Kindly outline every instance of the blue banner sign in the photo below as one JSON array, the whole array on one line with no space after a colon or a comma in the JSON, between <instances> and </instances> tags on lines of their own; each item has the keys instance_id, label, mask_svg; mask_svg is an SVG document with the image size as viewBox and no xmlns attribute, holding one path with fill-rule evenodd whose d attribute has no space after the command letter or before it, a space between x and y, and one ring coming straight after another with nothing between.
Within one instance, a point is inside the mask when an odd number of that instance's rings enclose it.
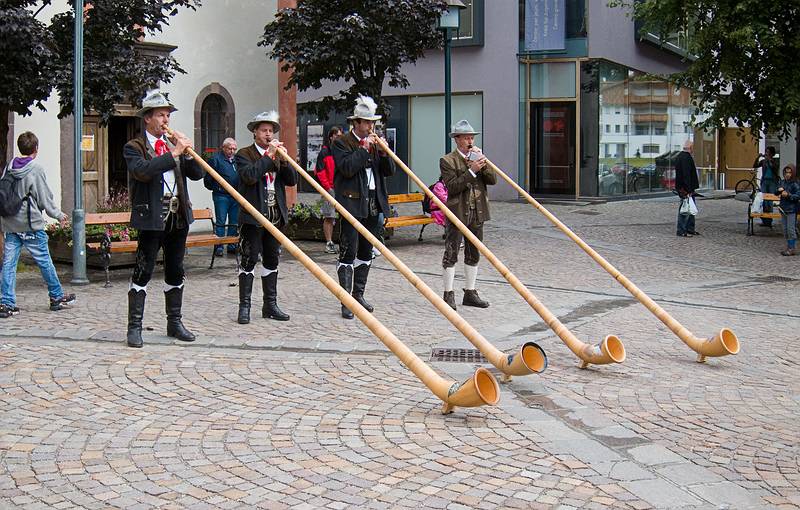
<instances>
[{"instance_id":1,"label":"blue banner sign","mask_svg":"<svg viewBox=\"0 0 800 510\"><path fill-rule=\"evenodd\" d=\"M525 43L524 50L529 51L565 50L565 0L526 0L525 7Z\"/></svg>"}]
</instances>

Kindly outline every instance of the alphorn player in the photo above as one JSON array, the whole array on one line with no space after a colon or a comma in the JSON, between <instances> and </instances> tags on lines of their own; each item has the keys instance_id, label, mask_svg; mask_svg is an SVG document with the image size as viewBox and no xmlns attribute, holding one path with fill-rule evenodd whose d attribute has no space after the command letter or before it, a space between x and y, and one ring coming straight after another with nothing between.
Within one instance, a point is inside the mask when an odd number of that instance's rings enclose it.
<instances>
[{"instance_id":1,"label":"alphorn player","mask_svg":"<svg viewBox=\"0 0 800 510\"><path fill-rule=\"evenodd\" d=\"M387 218L390 213L385 177L395 174L395 163L379 149L373 129L375 122L382 117L376 114L377 105L371 97L359 95L352 115L348 119L352 129L333 143L332 150L335 163L334 186L336 200L374 235L378 232L379 225L378 216L381 211ZM337 273L341 287L348 292L368 311L372 312L374 307L363 298L372 259L372 245L348 222L344 221L341 228L340 251ZM341 312L343 318L352 319L354 314L342 303Z\"/></svg>"},{"instance_id":2,"label":"alphorn player","mask_svg":"<svg viewBox=\"0 0 800 510\"><path fill-rule=\"evenodd\" d=\"M182 325L182 303L185 275L183 266L188 229L193 220L186 179L201 180L206 172L189 156L184 154L185 149L192 147L192 141L180 132L173 130L170 136L166 136L171 113L177 110L160 92L153 92L143 100L142 107L136 114L144 120L144 135L129 141L124 147L123 152L128 171L131 206L131 226L139 231L135 264L128 294L127 346L139 348L143 345L141 333L147 285L151 278L159 249L163 249L165 286L164 291L168 336L187 342L195 341L195 336Z\"/></svg>"},{"instance_id":3,"label":"alphorn player","mask_svg":"<svg viewBox=\"0 0 800 510\"><path fill-rule=\"evenodd\" d=\"M487 190L487 185L494 185L497 181L495 173L487 165L487 161L480 148L473 145L474 137L480 133L474 130L467 120L460 120L455 124L449 136L454 139L456 146L454 150L440 159L440 170L442 179L448 190L447 206L460 221L464 223L479 240L483 241L483 225L490 217ZM445 249L442 262L443 266L444 290L443 298L455 311L456 307L453 287L458 254L463 235L456 226L449 222L446 226ZM479 297L476 286L479 257L479 250L465 239L464 260L465 283L462 305L483 308L489 307L489 303Z\"/></svg>"},{"instance_id":4,"label":"alphorn player","mask_svg":"<svg viewBox=\"0 0 800 510\"><path fill-rule=\"evenodd\" d=\"M253 133L254 143L238 151L235 158L237 170L240 178L239 191L245 199L278 228L283 228L288 222L288 214L285 187L297 185L297 175L294 169L276 153L284 145L275 137L280 130L279 118L276 111L259 113L246 126ZM262 317L286 322L291 318L277 306L277 285L280 243L252 216L242 207L239 216L241 265L239 271L239 306L237 322L244 325L250 322L251 295L253 286L256 264L260 254L262 263L260 270L263 293Z\"/></svg>"}]
</instances>

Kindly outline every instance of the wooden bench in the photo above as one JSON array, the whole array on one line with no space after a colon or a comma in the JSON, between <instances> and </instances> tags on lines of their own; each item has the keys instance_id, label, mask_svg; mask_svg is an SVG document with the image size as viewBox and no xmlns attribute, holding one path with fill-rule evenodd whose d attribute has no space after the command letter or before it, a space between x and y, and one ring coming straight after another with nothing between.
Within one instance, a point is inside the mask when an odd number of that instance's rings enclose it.
<instances>
[{"instance_id":1,"label":"wooden bench","mask_svg":"<svg viewBox=\"0 0 800 510\"><path fill-rule=\"evenodd\" d=\"M87 247L99 251L104 264L104 268L106 275L106 286L110 286L109 275L109 266L112 253L128 253L135 252L138 244L137 240L123 241L112 241L107 233L103 233L103 239L99 242L87 243ZM230 236L218 237L213 233L206 233L188 234L186 241L186 247L205 246L212 246L224 244L238 244L238 236ZM129 224L131 212L116 212L114 213L91 213L85 215L85 225L104 225ZM195 220L210 220L213 229L215 225L211 209L193 209L192 213ZM212 249L211 261L209 269L213 268L216 252ZM236 251L237 267L239 263L238 248ZM231 225L223 225L226 229Z\"/></svg>"},{"instance_id":2,"label":"wooden bench","mask_svg":"<svg viewBox=\"0 0 800 510\"><path fill-rule=\"evenodd\" d=\"M778 212L765 212L759 213L751 211L753 202L751 198L748 207L748 220L747 235L750 236L754 235L754 219L759 218L765 218L780 219L782 215ZM764 193L763 196L763 200L765 201L779 202L781 198L774 194Z\"/></svg>"},{"instance_id":3,"label":"wooden bench","mask_svg":"<svg viewBox=\"0 0 800 510\"><path fill-rule=\"evenodd\" d=\"M424 230L427 225L436 221L427 214L396 216L386 218L384 223L385 235L385 239L391 237L394 228L406 227L416 225L422 225L418 239L419 243L423 241L423 234ZM388 201L390 205L405 203L422 203L424 196L422 193L411 193L409 194L396 194L388 196Z\"/></svg>"}]
</instances>

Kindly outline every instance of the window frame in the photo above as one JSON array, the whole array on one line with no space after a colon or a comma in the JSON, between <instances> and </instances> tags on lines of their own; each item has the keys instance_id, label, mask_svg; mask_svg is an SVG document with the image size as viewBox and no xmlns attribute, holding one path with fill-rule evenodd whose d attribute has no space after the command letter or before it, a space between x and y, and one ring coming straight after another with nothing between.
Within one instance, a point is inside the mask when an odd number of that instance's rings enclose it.
<instances>
[{"instance_id":1,"label":"window frame","mask_svg":"<svg viewBox=\"0 0 800 510\"><path fill-rule=\"evenodd\" d=\"M484 46L485 16L485 0L472 0L473 33L471 37L457 38L458 31L453 30L454 35L451 40L451 47L467 47Z\"/></svg>"}]
</instances>

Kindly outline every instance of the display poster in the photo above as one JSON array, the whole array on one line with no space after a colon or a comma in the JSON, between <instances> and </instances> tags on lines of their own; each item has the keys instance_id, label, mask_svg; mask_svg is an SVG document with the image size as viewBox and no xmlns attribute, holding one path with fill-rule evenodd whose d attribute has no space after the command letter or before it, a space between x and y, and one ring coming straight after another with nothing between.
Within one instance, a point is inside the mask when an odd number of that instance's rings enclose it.
<instances>
[{"instance_id":1,"label":"display poster","mask_svg":"<svg viewBox=\"0 0 800 510\"><path fill-rule=\"evenodd\" d=\"M565 0L525 0L525 51L540 51L565 50L565 31L566 27L565 8Z\"/></svg>"}]
</instances>

